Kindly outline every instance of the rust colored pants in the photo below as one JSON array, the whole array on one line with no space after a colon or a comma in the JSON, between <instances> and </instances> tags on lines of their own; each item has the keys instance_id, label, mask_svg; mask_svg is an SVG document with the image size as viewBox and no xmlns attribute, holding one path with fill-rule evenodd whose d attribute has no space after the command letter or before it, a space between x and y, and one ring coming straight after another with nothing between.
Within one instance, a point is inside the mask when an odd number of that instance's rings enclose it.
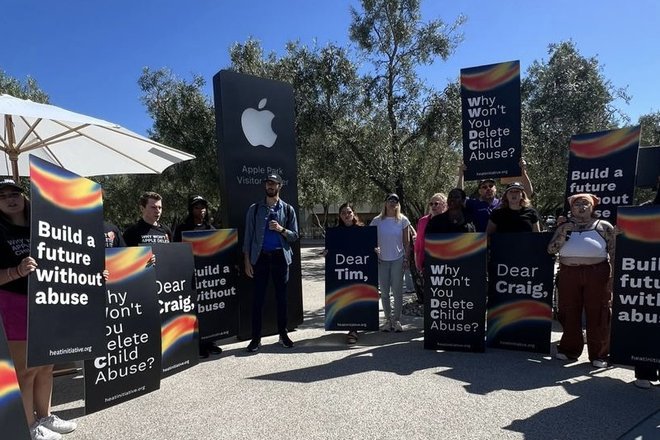
<instances>
[{"instance_id":1,"label":"rust colored pants","mask_svg":"<svg viewBox=\"0 0 660 440\"><path fill-rule=\"evenodd\" d=\"M570 266L562 264L560 268L559 279L558 319L564 329L557 351L571 358L577 359L583 351L582 314L584 309L586 319L587 341L589 360L606 359L609 353L609 338L611 318L611 305L612 297L608 285L611 270L609 262L605 261L594 265L586 265Z\"/></svg>"}]
</instances>

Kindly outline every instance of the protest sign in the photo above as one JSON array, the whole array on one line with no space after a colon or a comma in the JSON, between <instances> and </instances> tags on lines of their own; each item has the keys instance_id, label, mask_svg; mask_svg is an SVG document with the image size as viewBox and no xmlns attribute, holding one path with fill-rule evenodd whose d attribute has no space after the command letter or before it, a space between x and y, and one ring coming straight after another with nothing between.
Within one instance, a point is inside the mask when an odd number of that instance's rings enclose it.
<instances>
[{"instance_id":1,"label":"protest sign","mask_svg":"<svg viewBox=\"0 0 660 440\"><path fill-rule=\"evenodd\" d=\"M660 205L618 208L618 226L622 232L617 237L614 271L613 290L613 301L610 356L612 361L619 364L648 366L660 369L660 281Z\"/></svg>"},{"instance_id":2,"label":"protest sign","mask_svg":"<svg viewBox=\"0 0 660 440\"><path fill-rule=\"evenodd\" d=\"M521 175L520 161L521 155L521 110L520 87L520 61L512 61L501 63L461 69L461 92L463 147L463 161L467 168L464 174L465 180L472 180Z\"/></svg>"},{"instance_id":3,"label":"protest sign","mask_svg":"<svg viewBox=\"0 0 660 440\"><path fill-rule=\"evenodd\" d=\"M617 207L631 204L634 190L636 163L641 130L639 126L620 129L576 135L571 138L567 180L565 197L579 193L591 193L596 195L600 198L600 202L593 211L601 218L615 225ZM566 211L568 206L566 201Z\"/></svg>"},{"instance_id":4,"label":"protest sign","mask_svg":"<svg viewBox=\"0 0 660 440\"><path fill-rule=\"evenodd\" d=\"M2 434L3 438L20 440L30 440L31 438L28 427L18 382L12 359L10 354L4 329L4 325L0 316L0 427L2 427Z\"/></svg>"},{"instance_id":5,"label":"protest sign","mask_svg":"<svg viewBox=\"0 0 660 440\"><path fill-rule=\"evenodd\" d=\"M155 286L156 282L154 268L151 262L152 255L151 248L147 246L106 249L106 267L109 272L109 277L106 284L107 303L105 317L106 352L103 356L84 362L85 380L85 407L88 414L119 404L156 390L160 388L161 361L160 318Z\"/></svg>"},{"instance_id":6,"label":"protest sign","mask_svg":"<svg viewBox=\"0 0 660 440\"><path fill-rule=\"evenodd\" d=\"M236 229L188 231L182 232L182 241L191 244L194 257L197 298L197 316L199 324L199 336L201 340L215 340L236 335L238 328L239 305L237 293L236 278L236 271L238 247L238 234Z\"/></svg>"},{"instance_id":7,"label":"protest sign","mask_svg":"<svg viewBox=\"0 0 660 440\"><path fill-rule=\"evenodd\" d=\"M105 312L104 250L103 215L101 188L99 184L31 155L30 160L30 178L32 183L30 255L36 260L38 267L28 278L29 317L28 336L28 366L53 364L92 358L103 355L105 342L103 321Z\"/></svg>"},{"instance_id":8,"label":"protest sign","mask_svg":"<svg viewBox=\"0 0 660 440\"><path fill-rule=\"evenodd\" d=\"M486 280L486 233L453 233L451 234L427 234L425 238L425 266L424 344L424 349L483 352L485 343L485 323L487 287Z\"/></svg>"},{"instance_id":9,"label":"protest sign","mask_svg":"<svg viewBox=\"0 0 660 440\"><path fill-rule=\"evenodd\" d=\"M190 243L159 243L151 245L153 252L156 257L156 281L161 324L162 379L170 376L198 364L199 360L199 345L198 324L196 314L196 292L194 276L194 264L192 252L192 247Z\"/></svg>"},{"instance_id":10,"label":"protest sign","mask_svg":"<svg viewBox=\"0 0 660 440\"><path fill-rule=\"evenodd\" d=\"M636 177L636 186L639 187L657 189L659 183L658 179L660 176L660 146L650 146L646 147L640 147L638 150L638 155Z\"/></svg>"},{"instance_id":11,"label":"protest sign","mask_svg":"<svg viewBox=\"0 0 660 440\"><path fill-rule=\"evenodd\" d=\"M489 347L544 353L550 353L552 318L552 302L554 274L554 258L546 251L552 233L497 233L490 236L489 292L488 297L487 342Z\"/></svg>"},{"instance_id":12,"label":"protest sign","mask_svg":"<svg viewBox=\"0 0 660 440\"><path fill-rule=\"evenodd\" d=\"M377 245L377 232L376 227L337 227L328 229L326 233L326 255L325 284L326 288L325 325L325 330L378 330L379 297L378 292L378 260L374 250Z\"/></svg>"}]
</instances>

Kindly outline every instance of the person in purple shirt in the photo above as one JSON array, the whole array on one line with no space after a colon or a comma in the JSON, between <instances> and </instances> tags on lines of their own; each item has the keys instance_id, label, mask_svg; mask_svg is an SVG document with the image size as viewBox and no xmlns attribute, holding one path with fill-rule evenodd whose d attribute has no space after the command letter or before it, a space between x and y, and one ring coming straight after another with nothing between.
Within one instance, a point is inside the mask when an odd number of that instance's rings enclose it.
<instances>
[{"instance_id":1,"label":"person in purple shirt","mask_svg":"<svg viewBox=\"0 0 660 440\"><path fill-rule=\"evenodd\" d=\"M485 232L487 228L488 222L492 211L500 206L501 200L497 196L497 189L495 180L490 178L486 178L479 181L477 189L479 196L476 198L467 198L465 206L472 216L477 232ZM519 180L523 186L527 195L531 196L533 193L532 185L526 170L526 163L522 158L520 163L522 174ZM464 173L467 168L465 164L460 164L458 173L457 188L464 189Z\"/></svg>"}]
</instances>

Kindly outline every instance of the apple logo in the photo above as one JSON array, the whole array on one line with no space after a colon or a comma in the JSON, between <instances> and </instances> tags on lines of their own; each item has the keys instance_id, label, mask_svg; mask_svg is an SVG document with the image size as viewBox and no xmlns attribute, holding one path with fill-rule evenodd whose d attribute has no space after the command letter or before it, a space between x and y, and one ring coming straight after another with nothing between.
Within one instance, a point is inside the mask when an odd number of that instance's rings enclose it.
<instances>
[{"instance_id":1,"label":"apple logo","mask_svg":"<svg viewBox=\"0 0 660 440\"><path fill-rule=\"evenodd\" d=\"M253 146L263 146L270 149L276 141L277 135L272 129L271 123L275 116L270 110L262 110L267 102L267 98L262 98L258 105L259 110L252 108L248 108L243 111L241 118L241 124L243 132L249 143Z\"/></svg>"}]
</instances>

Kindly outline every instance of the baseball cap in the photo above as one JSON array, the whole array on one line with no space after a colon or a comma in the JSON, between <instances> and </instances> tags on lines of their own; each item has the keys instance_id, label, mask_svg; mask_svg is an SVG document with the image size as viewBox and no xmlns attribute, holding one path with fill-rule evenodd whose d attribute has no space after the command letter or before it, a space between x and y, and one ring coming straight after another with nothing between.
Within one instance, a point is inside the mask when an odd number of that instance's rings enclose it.
<instances>
[{"instance_id":1,"label":"baseball cap","mask_svg":"<svg viewBox=\"0 0 660 440\"><path fill-rule=\"evenodd\" d=\"M23 188L19 185L12 179L8 178L4 178L6 179L0 180L0 189L6 188L9 187L17 190L21 192L22 193L23 192Z\"/></svg>"},{"instance_id":2,"label":"baseball cap","mask_svg":"<svg viewBox=\"0 0 660 440\"><path fill-rule=\"evenodd\" d=\"M390 201L388 200L393 199L399 202L399 196L395 193L390 193L385 199L385 201Z\"/></svg>"},{"instance_id":3,"label":"baseball cap","mask_svg":"<svg viewBox=\"0 0 660 440\"><path fill-rule=\"evenodd\" d=\"M263 180L264 183L268 181L272 181L279 184L282 184L282 179L278 174L272 173L270 174L268 174Z\"/></svg>"},{"instance_id":4,"label":"baseball cap","mask_svg":"<svg viewBox=\"0 0 660 440\"><path fill-rule=\"evenodd\" d=\"M516 189L524 192L525 190L524 186L519 182L512 182L506 186L505 193L510 190L512 189Z\"/></svg>"},{"instance_id":5,"label":"baseball cap","mask_svg":"<svg viewBox=\"0 0 660 440\"><path fill-rule=\"evenodd\" d=\"M478 182L478 186L480 186L485 183L489 183L487 182L494 184L496 183L495 180L494 180L490 178L485 178L487 179L483 179Z\"/></svg>"},{"instance_id":6,"label":"baseball cap","mask_svg":"<svg viewBox=\"0 0 660 440\"><path fill-rule=\"evenodd\" d=\"M208 201L201 196L200 195L196 195L189 198L189 206L191 206L199 202L201 202L208 206Z\"/></svg>"}]
</instances>

